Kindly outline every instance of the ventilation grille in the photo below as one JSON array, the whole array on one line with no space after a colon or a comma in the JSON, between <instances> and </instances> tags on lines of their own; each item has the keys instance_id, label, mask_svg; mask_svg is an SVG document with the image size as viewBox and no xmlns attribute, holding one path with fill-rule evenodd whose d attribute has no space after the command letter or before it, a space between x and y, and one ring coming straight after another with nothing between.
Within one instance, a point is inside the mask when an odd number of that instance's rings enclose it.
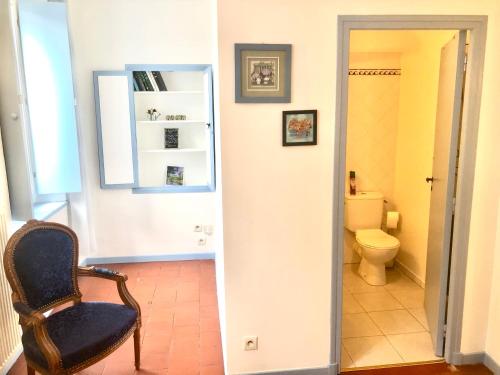
<instances>
[{"instance_id":1,"label":"ventilation grille","mask_svg":"<svg viewBox=\"0 0 500 375\"><path fill-rule=\"evenodd\" d=\"M0 213L0 373L4 373L5 367L14 353L18 350L20 343L20 328L18 324L18 318L12 307L11 290L5 275L3 261L3 252L7 243L8 235L5 213Z\"/></svg>"}]
</instances>

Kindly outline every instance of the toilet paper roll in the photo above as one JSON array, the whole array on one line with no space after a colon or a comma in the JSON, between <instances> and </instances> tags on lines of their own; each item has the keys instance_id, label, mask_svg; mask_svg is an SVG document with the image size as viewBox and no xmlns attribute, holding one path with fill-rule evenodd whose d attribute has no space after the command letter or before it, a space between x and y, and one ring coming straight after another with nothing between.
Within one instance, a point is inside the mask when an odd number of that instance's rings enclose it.
<instances>
[{"instance_id":1,"label":"toilet paper roll","mask_svg":"<svg viewBox=\"0 0 500 375\"><path fill-rule=\"evenodd\" d=\"M395 211L388 211L387 214L386 227L389 229L393 229L397 228L398 223L399 219L399 212Z\"/></svg>"}]
</instances>

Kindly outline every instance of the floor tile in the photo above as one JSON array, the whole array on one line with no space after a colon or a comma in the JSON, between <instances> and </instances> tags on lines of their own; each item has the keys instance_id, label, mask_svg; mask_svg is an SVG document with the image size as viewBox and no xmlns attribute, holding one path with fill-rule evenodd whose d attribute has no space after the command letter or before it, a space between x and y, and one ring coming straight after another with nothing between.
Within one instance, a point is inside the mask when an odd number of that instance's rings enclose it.
<instances>
[{"instance_id":1,"label":"floor tile","mask_svg":"<svg viewBox=\"0 0 500 375\"><path fill-rule=\"evenodd\" d=\"M355 366L355 365L351 358L347 352L343 345L342 344L341 355L341 368L343 369L347 368L351 368Z\"/></svg>"},{"instance_id":2,"label":"floor tile","mask_svg":"<svg viewBox=\"0 0 500 375\"><path fill-rule=\"evenodd\" d=\"M215 269L213 260L201 261L173 262L159 262L143 264L120 264L110 267L128 275L127 285L132 295L141 305L143 324L141 331L141 370L135 372L134 361L133 339L131 338L113 353L93 366L79 373L89 375L224 375L215 283ZM121 303L115 286L108 281L91 278L79 278L80 287L85 301L98 300ZM26 363L22 355L8 374L17 375L26 374Z\"/></svg>"},{"instance_id":3,"label":"floor tile","mask_svg":"<svg viewBox=\"0 0 500 375\"><path fill-rule=\"evenodd\" d=\"M351 293L345 293L343 299L343 313L355 313L364 312L363 308L361 306L354 298Z\"/></svg>"},{"instance_id":4,"label":"floor tile","mask_svg":"<svg viewBox=\"0 0 500 375\"><path fill-rule=\"evenodd\" d=\"M355 293L379 292L383 291L385 290L383 286L374 286L370 285L363 280L359 275L351 273L347 273L349 274L344 274L343 283L348 292Z\"/></svg>"},{"instance_id":5,"label":"floor tile","mask_svg":"<svg viewBox=\"0 0 500 375\"><path fill-rule=\"evenodd\" d=\"M393 346L406 362L428 361L442 359L435 356L430 334L426 331L421 333L413 333L397 335L388 335L387 337Z\"/></svg>"},{"instance_id":6,"label":"floor tile","mask_svg":"<svg viewBox=\"0 0 500 375\"><path fill-rule=\"evenodd\" d=\"M394 334L399 334L417 332L422 332L427 330L406 310L393 310L389 311L371 312L368 315L385 335Z\"/></svg>"},{"instance_id":7,"label":"floor tile","mask_svg":"<svg viewBox=\"0 0 500 375\"><path fill-rule=\"evenodd\" d=\"M349 338L343 339L343 344L351 358L356 365L356 367L373 366L388 364L402 363L403 360L393 347L385 336L377 336L375 337Z\"/></svg>"},{"instance_id":8,"label":"floor tile","mask_svg":"<svg viewBox=\"0 0 500 375\"><path fill-rule=\"evenodd\" d=\"M388 310L403 309L403 307L392 295L385 291L381 292L371 293L354 293L353 296L357 301L363 308L365 310L369 312L376 311L383 311Z\"/></svg>"},{"instance_id":9,"label":"floor tile","mask_svg":"<svg viewBox=\"0 0 500 375\"><path fill-rule=\"evenodd\" d=\"M381 335L383 334L370 318L367 313L357 313L355 314L344 314L342 321L342 337L345 338L357 337L374 336Z\"/></svg>"},{"instance_id":10,"label":"floor tile","mask_svg":"<svg viewBox=\"0 0 500 375\"><path fill-rule=\"evenodd\" d=\"M387 290L413 289L418 290L423 289L408 277L404 275L399 271L395 269L386 269L386 276L387 284L383 287Z\"/></svg>"},{"instance_id":11,"label":"floor tile","mask_svg":"<svg viewBox=\"0 0 500 375\"><path fill-rule=\"evenodd\" d=\"M428 332L429 329L428 323L427 321L427 317L424 308L418 308L414 309L408 309L408 310L419 322Z\"/></svg>"},{"instance_id":12,"label":"floor tile","mask_svg":"<svg viewBox=\"0 0 500 375\"><path fill-rule=\"evenodd\" d=\"M390 292L404 307L408 308L424 308L424 290L422 289L417 290L413 289L403 289L401 290L395 290Z\"/></svg>"},{"instance_id":13,"label":"floor tile","mask_svg":"<svg viewBox=\"0 0 500 375\"><path fill-rule=\"evenodd\" d=\"M200 369L200 375L224 375L224 371L223 366L219 365L212 365L208 366L201 366Z\"/></svg>"}]
</instances>

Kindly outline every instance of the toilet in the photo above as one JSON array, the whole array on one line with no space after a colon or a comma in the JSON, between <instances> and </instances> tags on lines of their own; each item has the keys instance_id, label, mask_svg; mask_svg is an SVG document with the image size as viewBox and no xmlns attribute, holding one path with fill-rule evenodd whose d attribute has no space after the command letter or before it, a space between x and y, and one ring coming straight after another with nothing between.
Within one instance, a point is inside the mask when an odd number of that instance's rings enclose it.
<instances>
[{"instance_id":1,"label":"toilet","mask_svg":"<svg viewBox=\"0 0 500 375\"><path fill-rule=\"evenodd\" d=\"M378 192L359 192L355 195L347 195L345 199L345 228L355 234L356 241L354 245L354 250L360 255L361 259L358 273L368 284L377 286L386 284L386 274L385 269L386 263L392 262L397 255L400 245L399 240L395 237L388 234L381 229L383 210L383 195Z\"/></svg>"}]
</instances>

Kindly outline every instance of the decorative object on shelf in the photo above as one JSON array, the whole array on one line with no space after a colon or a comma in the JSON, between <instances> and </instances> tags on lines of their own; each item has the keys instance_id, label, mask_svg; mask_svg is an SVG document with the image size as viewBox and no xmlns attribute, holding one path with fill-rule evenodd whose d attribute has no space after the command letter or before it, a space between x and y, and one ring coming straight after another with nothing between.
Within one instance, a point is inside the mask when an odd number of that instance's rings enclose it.
<instances>
[{"instance_id":1,"label":"decorative object on shelf","mask_svg":"<svg viewBox=\"0 0 500 375\"><path fill-rule=\"evenodd\" d=\"M161 114L162 113L158 112L155 108L151 108L147 110L147 115L149 116L149 120L151 121L155 121L158 120L158 119Z\"/></svg>"},{"instance_id":2,"label":"decorative object on shelf","mask_svg":"<svg viewBox=\"0 0 500 375\"><path fill-rule=\"evenodd\" d=\"M235 44L235 102L240 103L289 103L291 100L291 44Z\"/></svg>"},{"instance_id":3,"label":"decorative object on shelf","mask_svg":"<svg viewBox=\"0 0 500 375\"><path fill-rule=\"evenodd\" d=\"M188 118L187 117L186 115L176 114L178 115L166 115L166 120L169 121L184 121Z\"/></svg>"},{"instance_id":4,"label":"decorative object on shelf","mask_svg":"<svg viewBox=\"0 0 500 375\"><path fill-rule=\"evenodd\" d=\"M283 111L283 146L315 145L317 144L317 110L301 110L297 111Z\"/></svg>"},{"instance_id":5,"label":"decorative object on shelf","mask_svg":"<svg viewBox=\"0 0 500 375\"><path fill-rule=\"evenodd\" d=\"M169 185L183 185L183 173L184 167L176 166L167 166L167 173L166 184Z\"/></svg>"},{"instance_id":6,"label":"decorative object on shelf","mask_svg":"<svg viewBox=\"0 0 500 375\"><path fill-rule=\"evenodd\" d=\"M164 140L165 148L167 149L174 148L178 148L178 128L168 128L164 129Z\"/></svg>"}]
</instances>

